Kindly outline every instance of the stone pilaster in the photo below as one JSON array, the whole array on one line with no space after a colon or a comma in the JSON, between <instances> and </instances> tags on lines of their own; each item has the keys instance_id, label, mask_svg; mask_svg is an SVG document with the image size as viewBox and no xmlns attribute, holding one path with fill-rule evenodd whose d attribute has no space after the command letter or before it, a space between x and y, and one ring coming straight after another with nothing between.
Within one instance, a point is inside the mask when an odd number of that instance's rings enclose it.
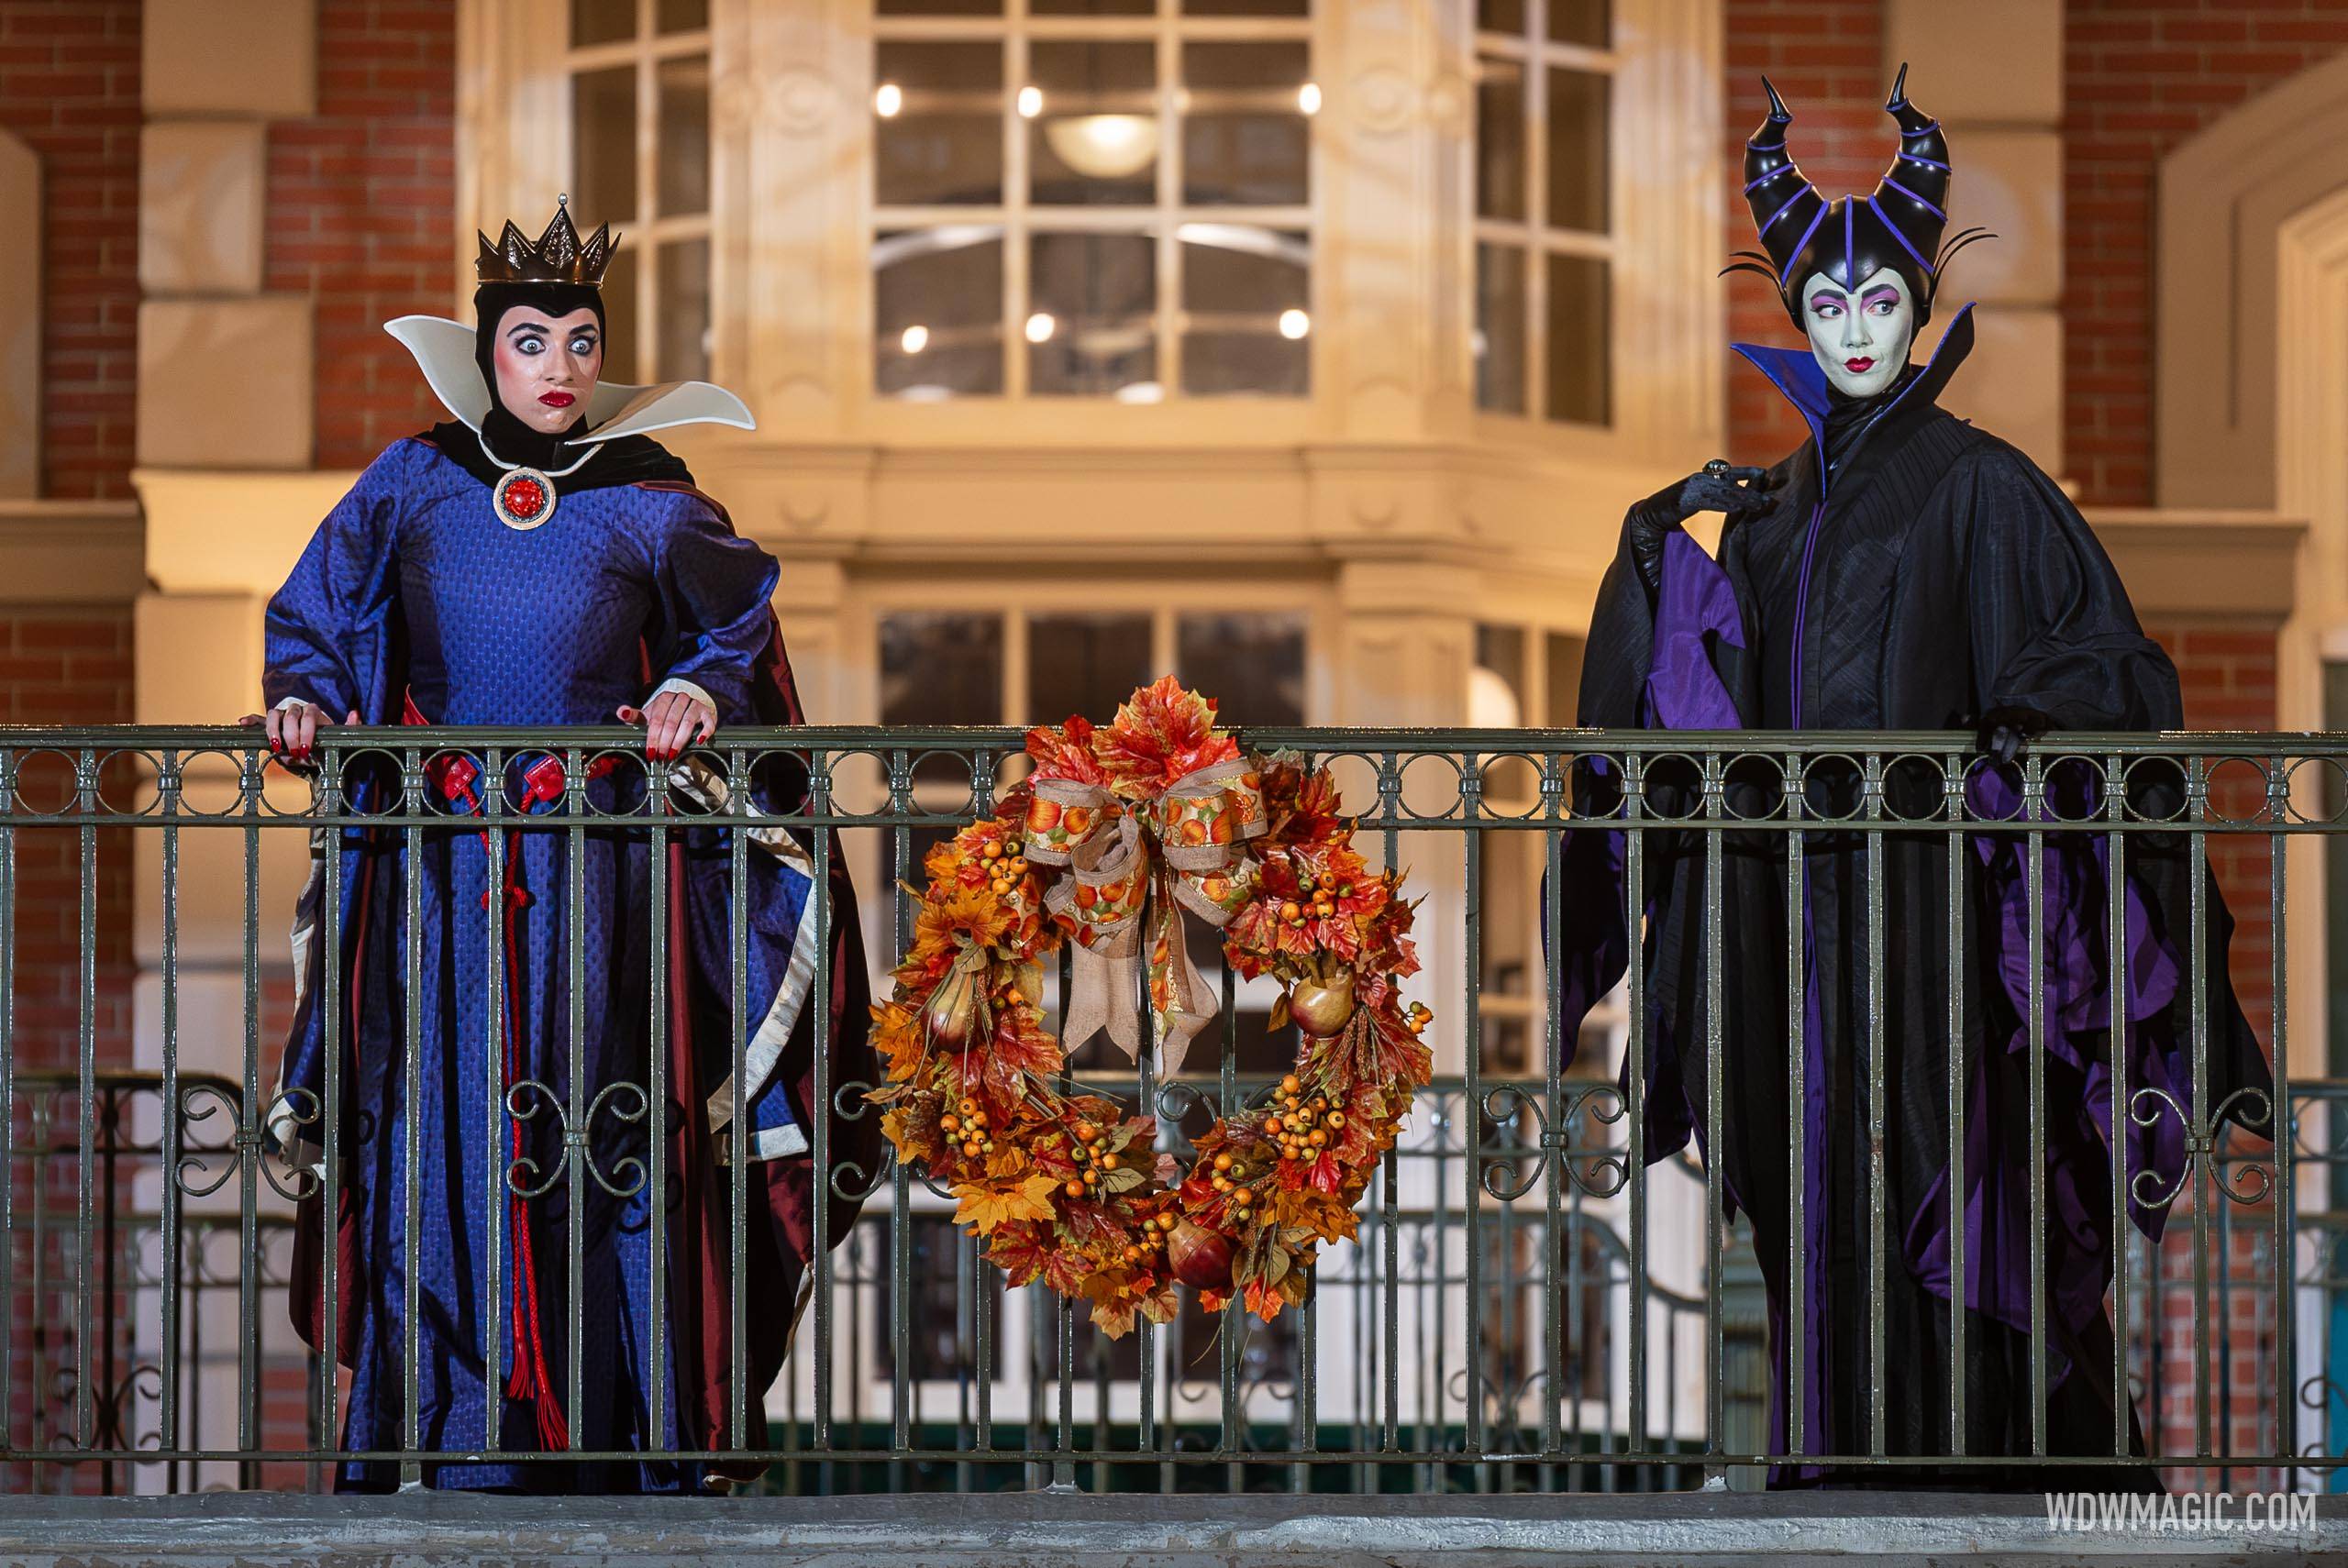
<instances>
[{"instance_id":1,"label":"stone pilaster","mask_svg":"<svg viewBox=\"0 0 2348 1568\"><path fill-rule=\"evenodd\" d=\"M1977 301L1978 348L1943 401L1955 412L1981 422L2028 453L2051 474L2063 474L2063 192L2060 126L2063 105L2063 7L2034 0L1980 0L1960 6L1939 0L1890 0L1885 17L1885 82L1906 61L1915 102L1941 119L1950 142L1954 172L1948 233L1978 224L1999 236L1968 248L1953 266L1931 333L1938 331L1966 300Z\"/></svg>"}]
</instances>

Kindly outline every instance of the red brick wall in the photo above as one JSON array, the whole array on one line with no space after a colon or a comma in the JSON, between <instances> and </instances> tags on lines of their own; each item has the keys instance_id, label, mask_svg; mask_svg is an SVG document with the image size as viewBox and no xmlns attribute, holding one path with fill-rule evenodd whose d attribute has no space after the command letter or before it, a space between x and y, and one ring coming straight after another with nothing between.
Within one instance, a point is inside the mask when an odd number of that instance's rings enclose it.
<instances>
[{"instance_id":1,"label":"red brick wall","mask_svg":"<svg viewBox=\"0 0 2348 1568\"><path fill-rule=\"evenodd\" d=\"M139 290L136 272L140 72L138 0L0 0L0 127L23 139L39 160L43 182L43 494L76 498L127 496L134 453L136 331Z\"/></svg>"},{"instance_id":2,"label":"red brick wall","mask_svg":"<svg viewBox=\"0 0 2348 1568\"><path fill-rule=\"evenodd\" d=\"M2348 45L2348 0L2069 0L2066 7L2065 149L2066 462L2089 502L2143 505L2151 502L2154 284L2150 276L2157 165L2163 155L2235 106Z\"/></svg>"},{"instance_id":3,"label":"red brick wall","mask_svg":"<svg viewBox=\"0 0 2348 1568\"><path fill-rule=\"evenodd\" d=\"M2270 1208L2220 1198L2214 1207L2237 1231L2222 1241L2212 1224L2212 1274L2229 1274L2237 1287L2227 1294L2230 1320L2210 1331L2211 1442L2237 1452L2274 1452L2272 1262L2256 1239L2272 1220ZM2272 730L2276 724L2276 639L2273 629L2252 623L2169 621L2147 624L2178 667L2188 729ZM2198 1441L2193 1232L2190 1194L2181 1196L2156 1258L2164 1286L2157 1309L2160 1371L2147 1375L2138 1406L2149 1440L2162 1452L2190 1453ZM2236 924L2231 949L2232 979L2252 1025L2271 1049L2274 935L2270 909L2271 845L2265 836L2226 834L2211 839L2210 858ZM2221 818L2250 820L2262 809L2267 781L2246 765L2218 762L2210 777L2213 809ZM2221 1474L2179 1468L2166 1474L2172 1488L2218 1489ZM2271 1473L2237 1470L2223 1477L2234 1492L2276 1484ZM2131 1308L2139 1324L2152 1309L2141 1297ZM2242 1177L2243 1191L2254 1192L2254 1178ZM2214 1287L2210 1309L2220 1310Z\"/></svg>"},{"instance_id":4,"label":"red brick wall","mask_svg":"<svg viewBox=\"0 0 2348 1568\"><path fill-rule=\"evenodd\" d=\"M134 715L130 611L124 607L0 608L0 723L127 723ZM74 1062L79 1029L78 982L81 880L79 829L26 828L18 832L15 1045L18 1067L66 1066ZM118 829L99 833L96 897L99 1059L105 1064L128 1062L132 886L127 835ZM37 756L28 762L23 792L36 809L70 809L72 786L69 764L62 757Z\"/></svg>"},{"instance_id":5,"label":"red brick wall","mask_svg":"<svg viewBox=\"0 0 2348 1568\"><path fill-rule=\"evenodd\" d=\"M1805 173L1829 196L1875 187L1897 149L1896 129L1880 107L1890 85L1884 69L1880 0L1726 0L1724 21L1727 79L1724 167L1733 176L1742 167L1744 143L1769 112L1760 78L1767 74L1795 116L1789 148ZM1805 439L1806 427L1777 392L1743 360L1731 357L1728 413L1730 450L1739 461L1774 462ZM1728 281L1731 339L1789 345L1800 341L1776 292L1765 278L1733 273ZM1756 245L1752 217L1737 175L1725 181L1730 204L1722 256Z\"/></svg>"},{"instance_id":6,"label":"red brick wall","mask_svg":"<svg viewBox=\"0 0 2348 1568\"><path fill-rule=\"evenodd\" d=\"M318 115L313 119L274 124L269 128L266 289L309 294L316 300L316 463L322 468L361 468L393 440L444 418L406 351L382 331L383 322L405 313L449 314L453 301L455 0L321 0L318 10Z\"/></svg>"},{"instance_id":7,"label":"red brick wall","mask_svg":"<svg viewBox=\"0 0 2348 1568\"><path fill-rule=\"evenodd\" d=\"M81 835L78 828L19 828L16 835L15 1113L20 1152L38 1131L45 1149L72 1148L79 1101L68 1088L43 1082L40 1075L76 1067L80 1035ZM56 1444L73 1419L72 1397L60 1377L79 1360L73 1344L78 1318L70 1231L76 1201L78 1162L71 1153L19 1161L13 1176L17 1231L11 1240L19 1283L28 1290L37 1260L47 1287L38 1300L23 1296L15 1305L8 1425L14 1442ZM0 608L0 723L126 723L132 716L131 616L127 606ZM107 829L97 834L94 921L96 978L95 1056L101 1068L130 1060L132 878L128 834ZM37 810L70 810L73 789L72 764L61 756L37 756L28 761L21 789L27 805ZM85 1468L40 1476L44 1490L95 1491L106 1479L98 1470ZM31 1212L36 1198L50 1216L36 1260ZM0 1486L26 1490L35 1479L12 1465ZM40 1387L50 1392L37 1430L32 1401ZM120 1321L120 1312L100 1302L99 1322ZM123 1364L123 1341L114 1335L112 1349ZM102 1372L105 1347L102 1342L93 1364Z\"/></svg>"}]
</instances>

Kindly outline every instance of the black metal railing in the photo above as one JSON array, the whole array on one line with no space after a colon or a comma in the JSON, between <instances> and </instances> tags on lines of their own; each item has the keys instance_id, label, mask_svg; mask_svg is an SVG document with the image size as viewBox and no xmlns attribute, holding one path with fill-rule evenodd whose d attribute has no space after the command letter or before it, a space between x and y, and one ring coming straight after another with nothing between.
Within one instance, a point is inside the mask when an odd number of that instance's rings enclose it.
<instances>
[{"instance_id":1,"label":"black metal railing","mask_svg":"<svg viewBox=\"0 0 2348 1568\"><path fill-rule=\"evenodd\" d=\"M2186 1155L2173 1192L2154 1192L2111 1139L2111 1378L2131 1393L2148 1452L2132 1455L2124 1415L2087 1464L2158 1463L2197 1484L2326 1486L2348 1418L2348 1084L2291 1069L2291 845L2348 833L2348 738L2302 735L2063 736L2028 753L1991 792L1968 742L1948 734L1751 735L1309 729L1243 736L1329 761L1371 849L1427 893L1418 920L1439 1070L1363 1202L1359 1239L1324 1252L1311 1302L1270 1326L1196 1312L1113 1343L1041 1287L1011 1292L951 1221L951 1198L898 1165L841 1158L836 1140L873 1113L828 1067L830 966L814 968L811 1160L847 1225L815 1203L814 1287L772 1386L751 1386L742 1326L794 1303L748 1298L748 1116L725 1129L733 1361L709 1462L765 1464L763 1485L799 1492L1084 1484L1097 1489L1525 1490L1755 1485L1773 1463L1959 1467L2011 1456L1888 1452L1879 1391L1855 1452L1772 1441L1765 1258L1692 1149L1650 1165L1645 1099L1658 970L1645 963L1567 1038L1554 933L1573 900L1610 900L1636 932L1670 859L1694 878L1703 1078L1688 1091L1722 1126L1724 1056L1740 1043L1716 980L1751 935L1722 896L1728 858L1762 845L1788 909L1800 905L1805 854L1830 845L1857 870L1850 942L1871 973L1933 961L1956 976L1949 1026L1964 1029L1966 966L1948 951L1888 951L1880 872L1888 847L1929 841L1954 878L1939 936L1963 944L1969 854L2013 841L2035 910L2048 845L2101 845L2112 1033L2124 1033L2130 856L2172 856L2194 874L2189 933L2171 933L2192 1072L2176 1091L2119 1080L2108 1092L2128 1119L2174 1121ZM738 996L744 884L758 830L790 829L812 877L814 929L860 920L877 978L908 940L923 846L993 807L1024 771L1016 731L826 728L724 734L693 783L645 765L625 731L327 730L305 776L271 765L249 730L0 730L0 1069L1 1463L13 1485L70 1491L328 1485L340 1463L569 1464L663 1457L669 1450L515 1443L500 1377L485 1378L484 1444L436 1450L418 1373L419 1270L375 1302L396 1331L372 1349L399 1393L396 1441L343 1453L343 1266L327 1232L314 1351L287 1322L296 1212L337 1214L346 1151L382 1130L346 1122L349 1034L340 845L365 834L417 864L429 845L478 839L492 888L531 836L559 844L568 885L555 1021L569 1072L508 1081L493 1052L474 1105L441 1128L404 1121L404 1257L438 1227L490 1216L465 1331L495 1340L517 1276L498 1215L516 1194L552 1198L538 1268L573 1306L548 1334L570 1390L596 1376L581 1253L590 1188L640 1206L654 1257L668 1257L682 1173L657 1157L681 1116L657 1042L672 999L670 848L702 845L728 889ZM1293 1046L1262 1026L1268 1002L1200 947L1223 997L1220 1059L1170 1081L1089 1051L1071 1068L1159 1115L1161 1147L1180 1156L1218 1113L1266 1093ZM2218 916L2198 873L2216 863L2243 922L2233 975L2252 1006L2293 1134L2270 1148L2264 1096L2208 1093L2216 993L2203 934ZM323 1092L273 1090L293 962L271 931L314 866L325 993ZM596 1081L583 1069L589 963L641 966L645 1079ZM2045 1219L2046 1095L2045 922L2028 929L2030 1215ZM585 885L593 855L643 853L642 945L590 939ZM492 780L550 756L563 774L541 807L492 788L468 815L437 783L458 759ZM423 878L397 880L387 972L428 989ZM1864 1183L1866 1277L1879 1286L1905 1227L1879 1179ZM415 1200L428 1135L434 1158L494 1174L443 1215ZM1786 922L1744 963L1779 966L1799 1032L1806 955ZM2047 1337L2029 1338L2027 1453L2047 1449ZM420 1007L395 1021L400 1102L424 1102ZM651 1403L670 1399L662 1270L651 1273ZM1619 834L1616 879L1581 878L1567 834ZM502 910L470 890L450 907L493 955ZM1878 1001L1861 1091L1880 1118L1888 1055ZM758 783L781 759L805 800L769 815ZM2128 1224L2130 1198L2175 1201L2160 1243ZM835 910L824 892L835 860L854 868L864 907ZM513 1120L537 1117L558 1135L526 1158L508 1141ZM2029 1266L2032 1322L2043 1324L2049 1286L2042 1232ZM739 1082L756 1026L737 1009L729 1055ZM1968 1089L1954 1067L1939 1092L1962 1130ZM507 1005L494 961L481 977L488 1019ZM1866 1333L1879 1371L1888 1339L1879 1303ZM1786 1276L1801 1277L1800 1184Z\"/></svg>"}]
</instances>

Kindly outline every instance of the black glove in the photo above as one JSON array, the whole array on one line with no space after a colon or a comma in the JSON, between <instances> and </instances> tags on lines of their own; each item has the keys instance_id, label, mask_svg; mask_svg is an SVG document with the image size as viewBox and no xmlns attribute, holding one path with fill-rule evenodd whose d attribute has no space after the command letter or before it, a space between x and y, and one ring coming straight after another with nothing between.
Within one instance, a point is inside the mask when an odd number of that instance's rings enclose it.
<instances>
[{"instance_id":1,"label":"black glove","mask_svg":"<svg viewBox=\"0 0 2348 1568\"><path fill-rule=\"evenodd\" d=\"M1774 475L1763 469L1732 466L1717 458L1703 469L1635 504L1626 513L1623 532L1641 580L1651 596L1660 591L1662 557L1668 534L1690 517L1706 511L1722 511L1731 523L1767 513L1773 504Z\"/></svg>"},{"instance_id":2,"label":"black glove","mask_svg":"<svg viewBox=\"0 0 2348 1568\"><path fill-rule=\"evenodd\" d=\"M1988 709L1979 719L1975 741L1978 749L2000 767L2015 763L2024 744L2039 739L2054 726L2045 714L2025 707L2004 706Z\"/></svg>"}]
</instances>

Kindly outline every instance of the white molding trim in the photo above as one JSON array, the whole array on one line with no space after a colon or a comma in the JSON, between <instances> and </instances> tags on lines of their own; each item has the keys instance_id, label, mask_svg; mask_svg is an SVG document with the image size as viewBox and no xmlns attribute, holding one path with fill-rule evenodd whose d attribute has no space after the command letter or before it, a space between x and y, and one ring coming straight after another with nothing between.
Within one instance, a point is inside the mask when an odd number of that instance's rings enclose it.
<instances>
[{"instance_id":1,"label":"white molding trim","mask_svg":"<svg viewBox=\"0 0 2348 1568\"><path fill-rule=\"evenodd\" d=\"M2152 282L2156 292L2154 493L2164 506L2262 506L2280 504L2276 471L2277 403L2285 384L2278 376L2278 243L2285 224L2348 184L2348 164L2331 152L2348 143L2348 54L2297 75L2210 125L2164 160L2159 173L2157 245Z\"/></svg>"}]
</instances>

